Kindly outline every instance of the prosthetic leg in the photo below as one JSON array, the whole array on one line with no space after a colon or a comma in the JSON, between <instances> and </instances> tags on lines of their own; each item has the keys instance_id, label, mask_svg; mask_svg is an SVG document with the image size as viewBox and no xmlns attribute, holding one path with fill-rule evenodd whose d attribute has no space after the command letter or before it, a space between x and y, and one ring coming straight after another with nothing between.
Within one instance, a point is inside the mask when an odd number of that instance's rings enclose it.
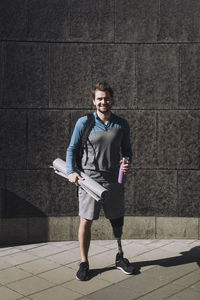
<instances>
[{"instance_id":1,"label":"prosthetic leg","mask_svg":"<svg viewBox=\"0 0 200 300\"><path fill-rule=\"evenodd\" d=\"M122 218L115 219L111 219L110 222L112 226L114 235L117 240L118 248L118 252L116 256L116 262L115 264L117 269L119 269L126 274L130 275L134 273L134 266L129 263L128 259L124 258L123 256L123 252L121 242L122 230L124 222L124 217L120 217Z\"/></svg>"},{"instance_id":2,"label":"prosthetic leg","mask_svg":"<svg viewBox=\"0 0 200 300\"><path fill-rule=\"evenodd\" d=\"M112 224L113 233L115 237L117 240L118 247L118 251L119 255L123 255L122 247L121 242L122 230L124 222L124 217L120 217L122 218L112 219L110 220L111 226Z\"/></svg>"}]
</instances>

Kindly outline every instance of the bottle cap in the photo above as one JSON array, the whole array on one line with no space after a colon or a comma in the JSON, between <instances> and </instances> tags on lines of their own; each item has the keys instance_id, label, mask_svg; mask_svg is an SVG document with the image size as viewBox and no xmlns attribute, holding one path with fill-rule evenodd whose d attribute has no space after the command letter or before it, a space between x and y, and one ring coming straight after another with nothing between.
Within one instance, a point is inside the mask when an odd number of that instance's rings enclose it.
<instances>
[{"instance_id":1,"label":"bottle cap","mask_svg":"<svg viewBox=\"0 0 200 300\"><path fill-rule=\"evenodd\" d=\"M129 163L129 157L124 157L121 159L125 162L128 161Z\"/></svg>"}]
</instances>

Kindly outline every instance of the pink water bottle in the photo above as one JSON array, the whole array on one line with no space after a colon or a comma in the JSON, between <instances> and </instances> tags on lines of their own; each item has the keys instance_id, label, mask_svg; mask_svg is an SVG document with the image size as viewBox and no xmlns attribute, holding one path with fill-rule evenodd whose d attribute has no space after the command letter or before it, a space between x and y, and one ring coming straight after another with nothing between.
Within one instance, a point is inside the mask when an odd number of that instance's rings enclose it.
<instances>
[{"instance_id":1,"label":"pink water bottle","mask_svg":"<svg viewBox=\"0 0 200 300\"><path fill-rule=\"evenodd\" d=\"M123 183L126 181L126 175L122 170L122 169L125 163L126 164L128 160L128 158L124 157L123 156L122 162L120 166L118 178L118 183L122 184Z\"/></svg>"}]
</instances>

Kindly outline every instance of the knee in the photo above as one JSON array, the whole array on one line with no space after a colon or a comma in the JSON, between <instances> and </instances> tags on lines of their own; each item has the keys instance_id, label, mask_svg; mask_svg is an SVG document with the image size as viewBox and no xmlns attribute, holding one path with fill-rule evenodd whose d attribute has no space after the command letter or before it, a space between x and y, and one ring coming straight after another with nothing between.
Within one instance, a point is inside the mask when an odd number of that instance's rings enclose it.
<instances>
[{"instance_id":1,"label":"knee","mask_svg":"<svg viewBox=\"0 0 200 300\"><path fill-rule=\"evenodd\" d=\"M81 218L80 220L80 224L83 228L87 229L91 228L92 222L92 220L88 220L88 219Z\"/></svg>"}]
</instances>

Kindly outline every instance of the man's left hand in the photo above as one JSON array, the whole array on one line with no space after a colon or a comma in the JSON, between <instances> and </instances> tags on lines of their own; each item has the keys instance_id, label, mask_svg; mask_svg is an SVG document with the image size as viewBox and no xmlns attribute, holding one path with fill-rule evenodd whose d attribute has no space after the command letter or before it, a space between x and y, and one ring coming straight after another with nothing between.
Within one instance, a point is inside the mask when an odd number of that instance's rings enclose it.
<instances>
[{"instance_id":1,"label":"man's left hand","mask_svg":"<svg viewBox=\"0 0 200 300\"><path fill-rule=\"evenodd\" d=\"M131 163L127 161L122 168L122 171L126 174L128 174L131 168ZM121 159L120 164L123 162Z\"/></svg>"}]
</instances>

